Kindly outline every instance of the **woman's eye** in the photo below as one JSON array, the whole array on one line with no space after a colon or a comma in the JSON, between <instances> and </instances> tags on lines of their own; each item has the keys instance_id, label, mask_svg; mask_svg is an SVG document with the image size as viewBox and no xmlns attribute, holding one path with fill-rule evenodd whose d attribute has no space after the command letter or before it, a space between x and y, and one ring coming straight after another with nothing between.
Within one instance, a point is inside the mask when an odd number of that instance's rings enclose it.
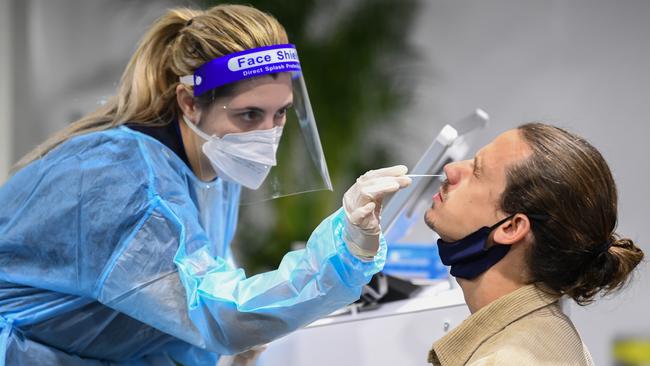
<instances>
[{"instance_id":1,"label":"woman's eye","mask_svg":"<svg viewBox=\"0 0 650 366\"><path fill-rule=\"evenodd\" d=\"M287 112L288 108L283 108L277 112L276 115L277 118L281 118L285 116Z\"/></svg>"},{"instance_id":2,"label":"woman's eye","mask_svg":"<svg viewBox=\"0 0 650 366\"><path fill-rule=\"evenodd\" d=\"M261 121L263 118L263 114L258 111L250 110L252 111L247 111L240 114L240 118L245 121L250 123L255 122Z\"/></svg>"}]
</instances>

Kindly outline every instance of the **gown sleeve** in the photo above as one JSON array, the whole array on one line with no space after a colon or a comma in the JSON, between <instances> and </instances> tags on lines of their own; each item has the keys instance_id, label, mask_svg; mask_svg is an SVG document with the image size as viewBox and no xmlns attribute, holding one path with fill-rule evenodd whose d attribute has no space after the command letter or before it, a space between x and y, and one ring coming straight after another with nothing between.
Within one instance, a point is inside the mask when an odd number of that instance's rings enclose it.
<instances>
[{"instance_id":1,"label":"gown sleeve","mask_svg":"<svg viewBox=\"0 0 650 366\"><path fill-rule=\"evenodd\" d=\"M24 172L11 187L22 195L15 217L24 225L22 234L13 237L17 246L29 238L31 245L21 254L27 267L9 269L8 280L16 280L20 283L96 299L103 304L187 343L218 354L233 354L269 342L330 313L359 298L362 287L384 265L386 245L382 237L380 251L373 261L364 262L352 255L342 240L343 212L339 210L324 220L312 233L305 249L286 253L278 269L248 278L226 258L216 255L211 242L198 221L199 211L187 201L182 179L176 180L170 165L165 165L162 155L154 155L137 139L117 139L108 137L83 143L83 139L66 147L65 159L48 158L38 163L37 169ZM19 189L22 181L28 191Z\"/></svg>"}]
</instances>

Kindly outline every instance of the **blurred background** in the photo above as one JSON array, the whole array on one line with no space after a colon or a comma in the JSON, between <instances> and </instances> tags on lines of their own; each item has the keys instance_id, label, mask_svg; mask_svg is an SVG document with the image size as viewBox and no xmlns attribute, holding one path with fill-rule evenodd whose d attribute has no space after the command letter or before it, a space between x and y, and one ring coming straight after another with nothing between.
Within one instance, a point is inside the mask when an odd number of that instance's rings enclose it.
<instances>
[{"instance_id":1,"label":"blurred background","mask_svg":"<svg viewBox=\"0 0 650 366\"><path fill-rule=\"evenodd\" d=\"M358 175L371 168L401 163L412 167L442 127L481 107L491 115L490 125L474 146L475 151L505 130L530 121L544 121L564 127L585 137L601 151L613 171L619 190L619 231L634 240L650 255L650 241L647 226L650 199L646 188L650 179L650 123L647 113L650 102L650 2L643 0L610 1L600 0L548 1L494 0L485 1L403 0L302 0L252 0L244 2L274 14L288 30L290 40L298 49L335 191L309 194L276 200L263 206L243 208L235 253L250 275L274 267L288 249L302 245L319 221L339 207L342 195ZM218 2L95 0L0 0L0 183L7 178L12 164L54 132L92 110L114 93L119 78L138 40L150 23L169 7L181 5L204 7ZM569 313L598 365L614 364L613 343L630 337L650 340L650 271L646 262L641 265L628 289L586 307L570 306Z\"/></svg>"}]
</instances>

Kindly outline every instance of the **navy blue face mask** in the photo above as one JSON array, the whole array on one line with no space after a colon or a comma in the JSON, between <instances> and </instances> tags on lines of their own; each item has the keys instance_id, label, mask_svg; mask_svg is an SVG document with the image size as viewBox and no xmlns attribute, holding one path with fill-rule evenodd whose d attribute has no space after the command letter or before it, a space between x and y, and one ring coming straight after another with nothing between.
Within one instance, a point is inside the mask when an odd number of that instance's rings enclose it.
<instances>
[{"instance_id":1,"label":"navy blue face mask","mask_svg":"<svg viewBox=\"0 0 650 366\"><path fill-rule=\"evenodd\" d=\"M441 239L437 239L438 250L441 260L444 265L451 266L450 272L452 276L467 279L472 279L480 275L501 260L509 251L511 245L504 245L496 244L487 249L487 241L491 232L500 225L515 216L511 215L502 220L490 227L483 227L471 234L455 242L447 242Z\"/></svg>"}]
</instances>

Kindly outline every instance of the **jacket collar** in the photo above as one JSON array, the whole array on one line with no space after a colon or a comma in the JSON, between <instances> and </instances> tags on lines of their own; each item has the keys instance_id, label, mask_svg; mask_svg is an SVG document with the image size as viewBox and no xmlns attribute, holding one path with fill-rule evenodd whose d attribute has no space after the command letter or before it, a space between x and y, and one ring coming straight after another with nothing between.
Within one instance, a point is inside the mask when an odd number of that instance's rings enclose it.
<instances>
[{"instance_id":1,"label":"jacket collar","mask_svg":"<svg viewBox=\"0 0 650 366\"><path fill-rule=\"evenodd\" d=\"M485 341L515 321L536 310L558 301L558 296L549 294L532 284L522 287L494 301L470 316L457 327L446 335L434 343L429 353L429 362L435 365L453 366L458 365L465 365L479 346Z\"/></svg>"}]
</instances>

